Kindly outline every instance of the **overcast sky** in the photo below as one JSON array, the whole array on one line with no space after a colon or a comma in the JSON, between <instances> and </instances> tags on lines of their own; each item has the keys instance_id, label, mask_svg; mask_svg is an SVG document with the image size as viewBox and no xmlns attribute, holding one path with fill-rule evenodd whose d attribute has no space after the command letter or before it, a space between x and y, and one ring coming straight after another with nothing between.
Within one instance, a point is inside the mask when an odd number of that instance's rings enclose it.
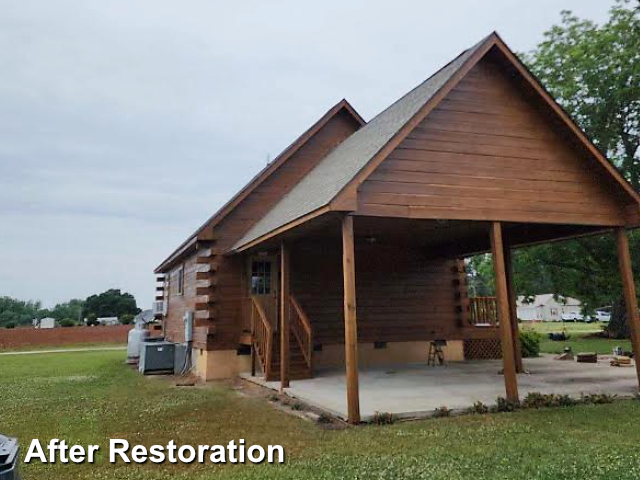
<instances>
[{"instance_id":1,"label":"overcast sky","mask_svg":"<svg viewBox=\"0 0 640 480\"><path fill-rule=\"evenodd\" d=\"M447 2L411 1L236 2L157 0L94 1L0 0L0 295L42 300L46 306L117 287L134 294L142 308L151 305L154 293L153 268L260 169L342 97L348 99L367 120L465 49L495 29L515 51L528 51L542 40L542 32L558 21L560 9L570 9L582 17L603 21L611 3L606 0L467 1L455 0Z\"/></svg>"}]
</instances>

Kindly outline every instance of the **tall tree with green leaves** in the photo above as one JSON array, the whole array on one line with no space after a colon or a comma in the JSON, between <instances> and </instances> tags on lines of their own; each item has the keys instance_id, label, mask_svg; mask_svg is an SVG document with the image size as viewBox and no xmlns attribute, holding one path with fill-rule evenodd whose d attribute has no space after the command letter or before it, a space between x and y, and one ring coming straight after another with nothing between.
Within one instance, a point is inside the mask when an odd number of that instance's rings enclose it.
<instances>
[{"instance_id":1,"label":"tall tree with green leaves","mask_svg":"<svg viewBox=\"0 0 640 480\"><path fill-rule=\"evenodd\" d=\"M0 296L0 328L10 325L16 326L25 325L31 325L33 319L45 317L47 312L42 309L41 302L28 300L26 301L20 300L6 296Z\"/></svg>"},{"instance_id":2,"label":"tall tree with green leaves","mask_svg":"<svg viewBox=\"0 0 640 480\"><path fill-rule=\"evenodd\" d=\"M640 8L626 0L618 0L612 5L607 22L599 25L592 21L579 18L568 11L561 11L561 23L544 33L544 40L534 51L520 56L550 93L586 133L593 142L612 162L636 189L640 191ZM621 287L615 243L611 234L533 247L516 251L514 257L515 285L520 294L554 293L576 297L582 300L587 310L620 302ZM640 271L640 236L632 231L630 241L636 273ZM474 272L487 276L492 271L483 264L491 261L489 256L473 258L472 264ZM491 279L474 279L478 284L491 285ZM613 329L624 333L624 326L613 323Z\"/></svg>"},{"instance_id":3,"label":"tall tree with green leaves","mask_svg":"<svg viewBox=\"0 0 640 480\"><path fill-rule=\"evenodd\" d=\"M131 314L136 315L141 311L137 306L134 296L128 293L124 293L119 289L110 289L99 294L89 296L85 301L83 305L83 315L87 317L92 314L98 317L108 317L115 316L119 317L126 314Z\"/></svg>"},{"instance_id":4,"label":"tall tree with green leaves","mask_svg":"<svg viewBox=\"0 0 640 480\"><path fill-rule=\"evenodd\" d=\"M599 148L620 170L636 189L640 188L640 11L627 0L618 0L611 9L608 21L601 25L579 18L568 11L561 11L561 25L555 26L545 33L545 40L532 52L523 58L531 70Z\"/></svg>"}]
</instances>

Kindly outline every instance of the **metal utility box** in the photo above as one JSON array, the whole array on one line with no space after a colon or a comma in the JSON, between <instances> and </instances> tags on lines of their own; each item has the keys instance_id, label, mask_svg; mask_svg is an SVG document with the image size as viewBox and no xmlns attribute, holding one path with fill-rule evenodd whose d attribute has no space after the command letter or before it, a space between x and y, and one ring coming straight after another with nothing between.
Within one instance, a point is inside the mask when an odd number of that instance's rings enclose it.
<instances>
[{"instance_id":1,"label":"metal utility box","mask_svg":"<svg viewBox=\"0 0 640 480\"><path fill-rule=\"evenodd\" d=\"M159 374L164 373L171 374L174 370L175 344L164 341L154 342L145 342L141 344L139 363L139 371L144 374Z\"/></svg>"},{"instance_id":2,"label":"metal utility box","mask_svg":"<svg viewBox=\"0 0 640 480\"><path fill-rule=\"evenodd\" d=\"M190 348L189 344L183 343L185 344L175 344L174 374L178 375L182 374L183 370L189 368L189 365L186 365L189 359L188 355Z\"/></svg>"}]
</instances>

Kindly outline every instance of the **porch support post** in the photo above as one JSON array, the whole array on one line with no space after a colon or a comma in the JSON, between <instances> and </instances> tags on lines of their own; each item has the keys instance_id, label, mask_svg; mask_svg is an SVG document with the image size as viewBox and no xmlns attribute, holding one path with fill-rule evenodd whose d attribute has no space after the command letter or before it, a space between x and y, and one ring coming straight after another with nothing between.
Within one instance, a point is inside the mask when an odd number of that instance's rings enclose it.
<instances>
[{"instance_id":1,"label":"porch support post","mask_svg":"<svg viewBox=\"0 0 640 480\"><path fill-rule=\"evenodd\" d=\"M505 269L510 311L510 322L513 342L514 344L514 356L516 372L520 374L524 372L521 349L517 311L517 294L515 289L512 256L512 250L507 242L504 246Z\"/></svg>"},{"instance_id":2,"label":"porch support post","mask_svg":"<svg viewBox=\"0 0 640 480\"><path fill-rule=\"evenodd\" d=\"M360 423L358 372L358 353L356 307L355 276L355 263L353 229L353 217L345 216L342 221L343 267L344 293L345 350L348 422L353 424Z\"/></svg>"},{"instance_id":3,"label":"porch support post","mask_svg":"<svg viewBox=\"0 0 640 480\"><path fill-rule=\"evenodd\" d=\"M503 362L503 368L507 400L514 402L519 401L512 329L510 318L509 297L507 286L502 230L502 226L500 222L492 222L490 229L490 238L493 257L495 276L495 286L497 307L501 342Z\"/></svg>"},{"instance_id":4,"label":"porch support post","mask_svg":"<svg viewBox=\"0 0 640 480\"><path fill-rule=\"evenodd\" d=\"M616 236L618 251L619 266L621 275L628 324L630 328L632 345L637 375L640 384L640 322L638 312L638 306L635 286L629 249L629 244L626 230L622 227L616 228Z\"/></svg>"},{"instance_id":5,"label":"porch support post","mask_svg":"<svg viewBox=\"0 0 640 480\"><path fill-rule=\"evenodd\" d=\"M280 269L281 282L280 291L280 368L281 390L285 388L289 387L289 364L290 360L289 347L289 341L290 329L289 322L290 300L290 254L288 246L282 241L280 251L281 266Z\"/></svg>"}]
</instances>

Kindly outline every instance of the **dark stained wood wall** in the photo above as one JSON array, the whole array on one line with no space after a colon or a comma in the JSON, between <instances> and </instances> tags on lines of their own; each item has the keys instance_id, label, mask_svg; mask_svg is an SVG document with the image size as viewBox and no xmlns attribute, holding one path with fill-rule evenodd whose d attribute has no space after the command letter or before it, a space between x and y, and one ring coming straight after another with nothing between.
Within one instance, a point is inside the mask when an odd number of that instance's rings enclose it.
<instances>
[{"instance_id":1,"label":"dark stained wood wall","mask_svg":"<svg viewBox=\"0 0 640 480\"><path fill-rule=\"evenodd\" d=\"M205 232L205 236L216 239L215 248L221 251L227 250L281 198L311 170L333 148L358 129L359 125L344 109L332 118L294 154L262 183L211 231ZM243 302L248 299L248 293L244 287L244 273L245 265L241 256L220 256L217 260L218 268L212 279L216 282L215 294L216 300L212 308L216 317L210 320L196 319L196 326L215 326L213 341L208 344L206 348L217 349L232 349L237 347L242 331L242 320ZM193 310L195 306L195 269L193 275L188 275L185 280L185 296L174 295L173 285L169 301L169 308L165 323L165 331L171 340L182 341L183 315L189 309ZM187 261L187 265L195 264L195 256Z\"/></svg>"},{"instance_id":2,"label":"dark stained wood wall","mask_svg":"<svg viewBox=\"0 0 640 480\"><path fill-rule=\"evenodd\" d=\"M358 342L427 340L438 338L460 338L459 331L462 316L458 309L461 300L455 294L460 291L454 284L454 280L461 278L457 261L428 259L421 250L395 246L369 245L357 242L355 246L355 265ZM291 270L291 290L309 317L314 327L314 339L316 343L331 344L344 342L343 292L341 251L340 244L324 242L307 242L297 244L292 248Z\"/></svg>"},{"instance_id":3,"label":"dark stained wood wall","mask_svg":"<svg viewBox=\"0 0 640 480\"><path fill-rule=\"evenodd\" d=\"M470 72L379 166L359 187L359 214L419 218L437 218L610 225L624 224L624 207L613 192L610 180L601 175L602 167L573 147L537 105L528 99L519 85L500 68L485 57Z\"/></svg>"},{"instance_id":4,"label":"dark stained wood wall","mask_svg":"<svg viewBox=\"0 0 640 480\"><path fill-rule=\"evenodd\" d=\"M164 333L166 337L174 341L180 342L184 341L184 326L183 317L186 311L195 310L196 296L196 264L195 255L186 260L183 264L175 266L168 275L168 306L164 324ZM178 279L180 268L184 265L184 283L183 294L178 294Z\"/></svg>"}]
</instances>

